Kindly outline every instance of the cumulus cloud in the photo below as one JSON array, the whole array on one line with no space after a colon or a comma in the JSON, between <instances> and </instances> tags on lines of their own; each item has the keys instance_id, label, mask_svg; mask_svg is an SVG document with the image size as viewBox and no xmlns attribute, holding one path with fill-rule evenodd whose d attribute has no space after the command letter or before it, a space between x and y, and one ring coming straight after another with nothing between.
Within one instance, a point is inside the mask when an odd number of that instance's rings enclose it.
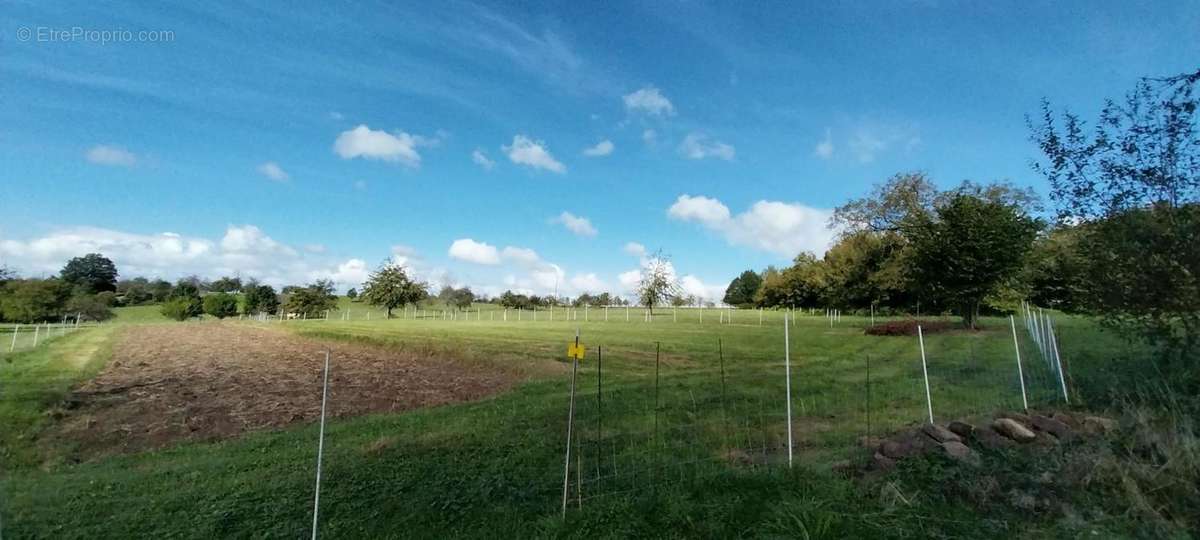
<instances>
[{"instance_id":1,"label":"cumulus cloud","mask_svg":"<svg viewBox=\"0 0 1200 540\"><path fill-rule=\"evenodd\" d=\"M456 239L451 245L448 251L450 257L462 261L485 265L495 265L500 263L499 252L495 247L485 243L475 241L469 238Z\"/></svg>"},{"instance_id":2,"label":"cumulus cloud","mask_svg":"<svg viewBox=\"0 0 1200 540\"><path fill-rule=\"evenodd\" d=\"M493 169L495 165L495 161L489 158L482 150L477 148L473 151L471 156L474 163L480 166L485 170L489 170Z\"/></svg>"},{"instance_id":3,"label":"cumulus cloud","mask_svg":"<svg viewBox=\"0 0 1200 540\"><path fill-rule=\"evenodd\" d=\"M71 258L91 253L100 253L114 261L122 277L140 276L173 280L192 274L211 279L228 275L240 275L246 278L255 278L277 287L306 283L319 279L333 279L342 289L360 285L363 276L353 259L340 262L314 250L297 249L275 240L254 225L230 225L219 239L186 236L171 232L143 234L93 227L77 227L61 229L42 236L25 240L7 238L0 240L0 258L26 275L54 274Z\"/></svg>"},{"instance_id":4,"label":"cumulus cloud","mask_svg":"<svg viewBox=\"0 0 1200 540\"><path fill-rule=\"evenodd\" d=\"M679 147L679 152L685 157L698 160L712 157L728 161L733 160L735 156L735 147L700 133L693 132L687 135Z\"/></svg>"},{"instance_id":5,"label":"cumulus cloud","mask_svg":"<svg viewBox=\"0 0 1200 540\"><path fill-rule=\"evenodd\" d=\"M646 250L645 246L637 242L629 242L624 245L623 250L626 254L641 257L646 255Z\"/></svg>"},{"instance_id":6,"label":"cumulus cloud","mask_svg":"<svg viewBox=\"0 0 1200 540\"><path fill-rule=\"evenodd\" d=\"M354 128L343 132L335 140L333 148L334 152L344 159L352 159L356 158L373 159L389 162L397 162L411 168L419 168L421 161L421 156L416 148L436 144L436 139L429 139L399 131L389 133L382 130L372 130L366 125L361 124Z\"/></svg>"},{"instance_id":7,"label":"cumulus cloud","mask_svg":"<svg viewBox=\"0 0 1200 540\"><path fill-rule=\"evenodd\" d=\"M272 180L282 182L287 181L291 176L276 163L272 161L268 161L258 166L257 170L259 173Z\"/></svg>"},{"instance_id":8,"label":"cumulus cloud","mask_svg":"<svg viewBox=\"0 0 1200 540\"><path fill-rule=\"evenodd\" d=\"M672 103L655 86L647 86L623 96L623 101L626 109L632 112L639 112L655 116L670 116L675 114L675 109Z\"/></svg>"},{"instance_id":9,"label":"cumulus cloud","mask_svg":"<svg viewBox=\"0 0 1200 540\"><path fill-rule=\"evenodd\" d=\"M524 248L511 246L507 246L502 250L501 254L504 259L510 261L526 266L535 266L541 261L540 257L535 250L528 248Z\"/></svg>"},{"instance_id":10,"label":"cumulus cloud","mask_svg":"<svg viewBox=\"0 0 1200 540\"><path fill-rule=\"evenodd\" d=\"M595 145L584 150L583 155L591 157L597 157L610 155L614 149L614 144L609 140L606 139L599 142Z\"/></svg>"},{"instance_id":11,"label":"cumulus cloud","mask_svg":"<svg viewBox=\"0 0 1200 540\"><path fill-rule=\"evenodd\" d=\"M820 254L827 250L836 233L826 226L832 213L828 210L812 208L802 204L762 200L753 204L749 210L733 216L728 207L716 199L685 194L680 196L667 212L670 218L682 221L698 223L708 229L721 234L730 244L749 247L791 258L804 251Z\"/></svg>"},{"instance_id":12,"label":"cumulus cloud","mask_svg":"<svg viewBox=\"0 0 1200 540\"><path fill-rule=\"evenodd\" d=\"M635 291L641 279L641 269L633 269L628 271L620 273L618 276L618 281L625 292L629 293Z\"/></svg>"},{"instance_id":13,"label":"cumulus cloud","mask_svg":"<svg viewBox=\"0 0 1200 540\"><path fill-rule=\"evenodd\" d=\"M828 159L833 156L835 149L832 137L831 131L827 129L824 138L814 147L814 154L821 159Z\"/></svg>"},{"instance_id":14,"label":"cumulus cloud","mask_svg":"<svg viewBox=\"0 0 1200 540\"><path fill-rule=\"evenodd\" d=\"M132 167L137 164L137 157L131 152L121 147L112 145L96 145L89 149L85 154L87 161L94 164L109 166Z\"/></svg>"},{"instance_id":15,"label":"cumulus cloud","mask_svg":"<svg viewBox=\"0 0 1200 540\"><path fill-rule=\"evenodd\" d=\"M566 172L566 166L556 160L546 147L544 142L535 140L520 134L514 137L511 145L502 146L502 149L513 163L524 165L537 169L544 169L555 173L562 174Z\"/></svg>"},{"instance_id":16,"label":"cumulus cloud","mask_svg":"<svg viewBox=\"0 0 1200 540\"><path fill-rule=\"evenodd\" d=\"M595 236L598 232L587 218L575 215L567 211L563 211L553 222L561 224L575 235L590 237Z\"/></svg>"},{"instance_id":17,"label":"cumulus cloud","mask_svg":"<svg viewBox=\"0 0 1200 540\"><path fill-rule=\"evenodd\" d=\"M582 274L577 274L571 278L570 283L573 288L579 292L594 293L604 292L608 290L607 284L594 273L584 273Z\"/></svg>"}]
</instances>

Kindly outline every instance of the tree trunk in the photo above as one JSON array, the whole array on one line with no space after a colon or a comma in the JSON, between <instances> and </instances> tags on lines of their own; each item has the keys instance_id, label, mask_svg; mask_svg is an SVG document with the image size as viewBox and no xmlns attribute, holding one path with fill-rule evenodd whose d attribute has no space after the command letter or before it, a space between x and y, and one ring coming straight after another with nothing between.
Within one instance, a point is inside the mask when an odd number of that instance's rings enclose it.
<instances>
[{"instance_id":1,"label":"tree trunk","mask_svg":"<svg viewBox=\"0 0 1200 540\"><path fill-rule=\"evenodd\" d=\"M386 319L391 319L392 317L392 307L388 305L386 312Z\"/></svg>"}]
</instances>

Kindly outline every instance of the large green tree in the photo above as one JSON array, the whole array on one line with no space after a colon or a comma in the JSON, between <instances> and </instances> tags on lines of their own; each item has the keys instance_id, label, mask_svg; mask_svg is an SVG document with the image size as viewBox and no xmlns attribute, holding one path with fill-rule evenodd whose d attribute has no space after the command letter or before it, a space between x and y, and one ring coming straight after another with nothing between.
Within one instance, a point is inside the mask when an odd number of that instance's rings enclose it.
<instances>
[{"instance_id":1,"label":"large green tree","mask_svg":"<svg viewBox=\"0 0 1200 540\"><path fill-rule=\"evenodd\" d=\"M225 292L215 292L204 296L202 303L204 313L219 319L223 319L237 314L238 308L238 301L236 296Z\"/></svg>"},{"instance_id":2,"label":"large green tree","mask_svg":"<svg viewBox=\"0 0 1200 540\"><path fill-rule=\"evenodd\" d=\"M392 318L392 310L410 304L414 304L427 297L427 286L423 283L412 280L408 275L403 266L388 261L384 263L369 276L361 294L361 298L370 305L382 307L386 310L388 319Z\"/></svg>"},{"instance_id":3,"label":"large green tree","mask_svg":"<svg viewBox=\"0 0 1200 540\"><path fill-rule=\"evenodd\" d=\"M244 302L243 303L243 313L248 315L259 313L275 313L279 307L279 300L275 290L272 286L255 282L247 284L243 287Z\"/></svg>"},{"instance_id":4,"label":"large green tree","mask_svg":"<svg viewBox=\"0 0 1200 540\"><path fill-rule=\"evenodd\" d=\"M747 306L753 304L757 293L763 281L761 276L752 270L746 270L731 281L725 292L723 300L726 304L738 306Z\"/></svg>"},{"instance_id":5,"label":"large green tree","mask_svg":"<svg viewBox=\"0 0 1200 540\"><path fill-rule=\"evenodd\" d=\"M328 280L319 280L306 286L291 290L283 307L284 312L306 318L316 318L323 317L327 311L337 309L337 298L334 294L334 287L332 282Z\"/></svg>"},{"instance_id":6,"label":"large green tree","mask_svg":"<svg viewBox=\"0 0 1200 540\"><path fill-rule=\"evenodd\" d=\"M1044 103L1040 119L1029 121L1033 139L1046 158L1034 164L1034 169L1049 179L1060 222L1079 227L1079 246L1085 274L1079 307L1099 315L1106 323L1131 331L1152 342L1174 348L1182 360L1200 344L1200 132L1196 130L1200 71L1171 77L1143 79L1123 100L1109 101L1091 127L1069 110L1057 116L1048 102Z\"/></svg>"},{"instance_id":7,"label":"large green tree","mask_svg":"<svg viewBox=\"0 0 1200 540\"><path fill-rule=\"evenodd\" d=\"M57 320L63 315L65 307L71 293L72 286L61 279L13 279L6 283L0 296L0 308L5 320L23 323L31 323L44 321Z\"/></svg>"},{"instance_id":8,"label":"large green tree","mask_svg":"<svg viewBox=\"0 0 1200 540\"><path fill-rule=\"evenodd\" d=\"M60 278L88 295L104 291L116 291L118 271L114 263L109 259L98 253L91 253L80 257L76 257L69 260L60 272Z\"/></svg>"},{"instance_id":9,"label":"large green tree","mask_svg":"<svg viewBox=\"0 0 1200 540\"><path fill-rule=\"evenodd\" d=\"M935 216L928 217L911 231L913 274L923 296L956 309L967 328L975 329L982 302L1020 270L1040 226L1039 222L1014 205L985 199L972 193L958 193L948 197L937 206Z\"/></svg>"}]
</instances>

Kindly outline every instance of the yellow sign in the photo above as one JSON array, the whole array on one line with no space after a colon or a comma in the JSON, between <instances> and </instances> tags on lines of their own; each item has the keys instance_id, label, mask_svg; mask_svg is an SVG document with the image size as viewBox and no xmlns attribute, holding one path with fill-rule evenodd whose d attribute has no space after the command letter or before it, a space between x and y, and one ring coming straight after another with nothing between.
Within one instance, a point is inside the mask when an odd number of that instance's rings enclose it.
<instances>
[{"instance_id":1,"label":"yellow sign","mask_svg":"<svg viewBox=\"0 0 1200 540\"><path fill-rule=\"evenodd\" d=\"M573 343L568 345L567 356L571 358L575 358L581 360L584 358L585 352L585 348L583 344L575 344Z\"/></svg>"}]
</instances>

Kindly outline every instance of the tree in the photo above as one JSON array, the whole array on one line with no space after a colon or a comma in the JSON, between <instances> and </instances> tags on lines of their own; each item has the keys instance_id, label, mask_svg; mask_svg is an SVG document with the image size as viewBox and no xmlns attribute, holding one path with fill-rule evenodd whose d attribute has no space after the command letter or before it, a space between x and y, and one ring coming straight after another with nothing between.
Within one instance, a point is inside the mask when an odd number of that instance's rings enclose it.
<instances>
[{"instance_id":1,"label":"tree","mask_svg":"<svg viewBox=\"0 0 1200 540\"><path fill-rule=\"evenodd\" d=\"M15 279L7 282L0 297L0 310L5 320L24 323L32 323L51 320L58 320L62 315L71 292L71 285L60 279Z\"/></svg>"},{"instance_id":2,"label":"tree","mask_svg":"<svg viewBox=\"0 0 1200 540\"><path fill-rule=\"evenodd\" d=\"M170 296L172 289L172 285L168 282L162 279L156 279L148 285L148 289L152 297L152 301L158 303L166 301Z\"/></svg>"},{"instance_id":3,"label":"tree","mask_svg":"<svg viewBox=\"0 0 1200 540\"><path fill-rule=\"evenodd\" d=\"M469 309L475 299L474 293L467 287L461 287L463 288L455 289L450 298L450 304L461 310Z\"/></svg>"},{"instance_id":4,"label":"tree","mask_svg":"<svg viewBox=\"0 0 1200 540\"><path fill-rule=\"evenodd\" d=\"M333 282L328 280L318 280L313 283L301 288L292 289L283 307L284 313L293 314L307 318L320 318L329 310L337 309L337 298L334 294Z\"/></svg>"},{"instance_id":5,"label":"tree","mask_svg":"<svg viewBox=\"0 0 1200 540\"><path fill-rule=\"evenodd\" d=\"M756 304L766 307L814 307L818 305L826 289L826 271L824 262L817 259L810 253L801 253L793 261L793 265L780 272L766 272L764 281L756 296Z\"/></svg>"},{"instance_id":6,"label":"tree","mask_svg":"<svg viewBox=\"0 0 1200 540\"><path fill-rule=\"evenodd\" d=\"M149 287L150 283L146 278L140 277L128 279L118 281L116 291L121 305L131 306L144 304L153 300L153 294Z\"/></svg>"},{"instance_id":7,"label":"tree","mask_svg":"<svg viewBox=\"0 0 1200 540\"><path fill-rule=\"evenodd\" d=\"M214 281L209 286L209 290L215 292L222 292L224 293L237 292L241 290L243 285L241 279L238 277L222 277Z\"/></svg>"},{"instance_id":8,"label":"tree","mask_svg":"<svg viewBox=\"0 0 1200 540\"><path fill-rule=\"evenodd\" d=\"M352 301L356 301L356 300L358 296L358 291L354 288L350 288L347 292L346 294L347 298L351 300Z\"/></svg>"},{"instance_id":9,"label":"tree","mask_svg":"<svg viewBox=\"0 0 1200 540\"><path fill-rule=\"evenodd\" d=\"M1018 207L984 199L970 194L960 193L949 198L936 209L936 217L912 229L913 257L913 270L924 297L957 309L966 328L975 329L981 305L985 297L996 292L1002 283L1015 275L1022 265L1041 224Z\"/></svg>"},{"instance_id":10,"label":"tree","mask_svg":"<svg viewBox=\"0 0 1200 540\"><path fill-rule=\"evenodd\" d=\"M1044 101L1039 121L1028 120L1033 139L1046 158L1032 166L1050 182L1060 222L1080 227L1079 247L1085 277L1079 308L1099 315L1102 321L1178 352L1177 358L1184 358L1200 344L1200 135L1196 128L1196 116L1200 103L1195 92L1200 76L1200 71L1167 78L1145 78L1120 102L1108 101L1089 135L1084 121L1068 111L1062 112L1060 126L1049 103Z\"/></svg>"},{"instance_id":11,"label":"tree","mask_svg":"<svg viewBox=\"0 0 1200 540\"><path fill-rule=\"evenodd\" d=\"M65 309L67 315L75 315L84 320L101 321L111 319L114 315L108 304L98 295L76 295L67 302Z\"/></svg>"},{"instance_id":12,"label":"tree","mask_svg":"<svg viewBox=\"0 0 1200 540\"><path fill-rule=\"evenodd\" d=\"M103 291L116 291L118 273L115 264L109 259L97 253L91 253L80 257L76 257L69 260L60 272L62 280L88 294L92 294Z\"/></svg>"},{"instance_id":13,"label":"tree","mask_svg":"<svg viewBox=\"0 0 1200 540\"><path fill-rule=\"evenodd\" d=\"M416 303L427 296L427 286L423 283L417 282L409 278L404 268L397 264L385 262L369 276L361 296L369 305L385 307L387 314L387 318L391 319L391 313L393 309L412 303Z\"/></svg>"},{"instance_id":14,"label":"tree","mask_svg":"<svg viewBox=\"0 0 1200 540\"><path fill-rule=\"evenodd\" d=\"M219 319L223 319L237 314L238 308L238 301L236 296L225 292L214 292L203 297L203 312Z\"/></svg>"},{"instance_id":15,"label":"tree","mask_svg":"<svg viewBox=\"0 0 1200 540\"><path fill-rule=\"evenodd\" d=\"M160 310L166 317L179 321L198 316L203 312L199 289L192 280L185 278L178 281L172 289L170 296Z\"/></svg>"},{"instance_id":16,"label":"tree","mask_svg":"<svg viewBox=\"0 0 1200 540\"><path fill-rule=\"evenodd\" d=\"M275 290L272 286L263 284L247 284L243 289L244 300L243 311L246 314L263 313L275 313L279 307L279 301Z\"/></svg>"},{"instance_id":17,"label":"tree","mask_svg":"<svg viewBox=\"0 0 1200 540\"><path fill-rule=\"evenodd\" d=\"M652 316L654 306L666 304L673 297L681 294L682 290L676 281L674 269L669 259L658 252L644 263L640 279L637 288L637 293L639 305L646 307Z\"/></svg>"},{"instance_id":18,"label":"tree","mask_svg":"<svg viewBox=\"0 0 1200 540\"><path fill-rule=\"evenodd\" d=\"M732 280L726 290L723 300L726 304L738 306L747 306L753 303L759 288L762 284L762 279L758 274L751 270L747 270Z\"/></svg>"}]
</instances>

